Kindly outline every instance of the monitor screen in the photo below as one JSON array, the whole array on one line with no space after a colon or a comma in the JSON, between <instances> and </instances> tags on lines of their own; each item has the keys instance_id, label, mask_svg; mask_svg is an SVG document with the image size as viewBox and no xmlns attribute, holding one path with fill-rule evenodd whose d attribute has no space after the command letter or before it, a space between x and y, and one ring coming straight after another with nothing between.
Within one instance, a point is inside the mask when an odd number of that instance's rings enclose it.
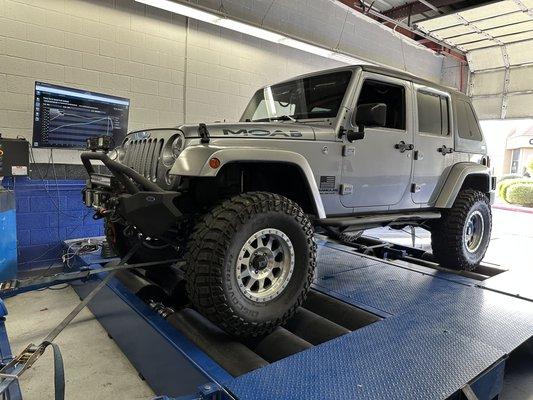
<instances>
[{"instance_id":1,"label":"monitor screen","mask_svg":"<svg viewBox=\"0 0 533 400\"><path fill-rule=\"evenodd\" d=\"M38 82L35 82L33 144L34 148L47 147L82 149L86 148L86 140L91 137L107 135L112 136L116 144L120 143L127 133L129 106L129 99Z\"/></svg>"}]
</instances>

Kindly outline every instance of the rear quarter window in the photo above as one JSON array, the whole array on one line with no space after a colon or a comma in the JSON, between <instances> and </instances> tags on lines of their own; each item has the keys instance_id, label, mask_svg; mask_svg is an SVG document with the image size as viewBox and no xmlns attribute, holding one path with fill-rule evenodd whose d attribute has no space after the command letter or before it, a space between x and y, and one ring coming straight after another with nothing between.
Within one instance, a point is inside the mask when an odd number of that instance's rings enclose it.
<instances>
[{"instance_id":1,"label":"rear quarter window","mask_svg":"<svg viewBox=\"0 0 533 400\"><path fill-rule=\"evenodd\" d=\"M465 139L478 141L482 141L483 139L479 126L478 122L471 104L465 101L458 100L456 104L457 114L457 121L458 137Z\"/></svg>"},{"instance_id":2,"label":"rear quarter window","mask_svg":"<svg viewBox=\"0 0 533 400\"><path fill-rule=\"evenodd\" d=\"M418 123L418 128L419 132L435 135L447 136L449 132L448 112L449 113L448 101L446 97L437 94L419 91L417 93Z\"/></svg>"}]
</instances>

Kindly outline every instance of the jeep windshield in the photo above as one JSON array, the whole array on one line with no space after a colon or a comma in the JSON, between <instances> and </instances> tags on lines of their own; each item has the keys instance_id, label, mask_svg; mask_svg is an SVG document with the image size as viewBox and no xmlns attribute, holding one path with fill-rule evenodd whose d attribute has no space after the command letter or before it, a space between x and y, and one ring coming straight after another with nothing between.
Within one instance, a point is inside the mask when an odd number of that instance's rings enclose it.
<instances>
[{"instance_id":1,"label":"jeep windshield","mask_svg":"<svg viewBox=\"0 0 533 400\"><path fill-rule=\"evenodd\" d=\"M281 120L291 121L301 119L320 119L336 117L348 87L352 72L348 71L336 72L297 79L264 88L257 91L249 103L240 121L262 122L266 121Z\"/></svg>"}]
</instances>

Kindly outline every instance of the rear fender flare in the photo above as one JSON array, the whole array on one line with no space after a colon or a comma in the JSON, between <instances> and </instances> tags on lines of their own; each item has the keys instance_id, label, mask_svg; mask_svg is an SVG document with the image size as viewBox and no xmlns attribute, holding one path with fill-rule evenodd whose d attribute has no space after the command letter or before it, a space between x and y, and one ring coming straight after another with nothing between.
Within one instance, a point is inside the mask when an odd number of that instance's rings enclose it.
<instances>
[{"instance_id":1,"label":"rear fender flare","mask_svg":"<svg viewBox=\"0 0 533 400\"><path fill-rule=\"evenodd\" d=\"M480 164L468 162L462 162L454 165L451 169L444 184L435 201L435 208L451 208L459 192L468 176L477 175L486 176L487 186L484 192L488 194L491 190L490 183L490 171L488 167Z\"/></svg>"}]
</instances>

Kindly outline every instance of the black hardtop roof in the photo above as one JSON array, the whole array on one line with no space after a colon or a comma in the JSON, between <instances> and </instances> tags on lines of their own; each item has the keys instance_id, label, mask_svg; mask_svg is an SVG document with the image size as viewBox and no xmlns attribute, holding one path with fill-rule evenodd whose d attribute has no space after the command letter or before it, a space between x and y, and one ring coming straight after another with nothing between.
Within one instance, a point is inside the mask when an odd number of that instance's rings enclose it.
<instances>
[{"instance_id":1,"label":"black hardtop roof","mask_svg":"<svg viewBox=\"0 0 533 400\"><path fill-rule=\"evenodd\" d=\"M468 98L465 94L454 88L450 87L421 78L405 71L393 68L368 64L355 64L336 68L313 72L285 80L284 83L299 78L313 76L319 74L347 70L361 69L365 71L406 80L422 85L435 88L436 89L447 92L458 97Z\"/></svg>"}]
</instances>

